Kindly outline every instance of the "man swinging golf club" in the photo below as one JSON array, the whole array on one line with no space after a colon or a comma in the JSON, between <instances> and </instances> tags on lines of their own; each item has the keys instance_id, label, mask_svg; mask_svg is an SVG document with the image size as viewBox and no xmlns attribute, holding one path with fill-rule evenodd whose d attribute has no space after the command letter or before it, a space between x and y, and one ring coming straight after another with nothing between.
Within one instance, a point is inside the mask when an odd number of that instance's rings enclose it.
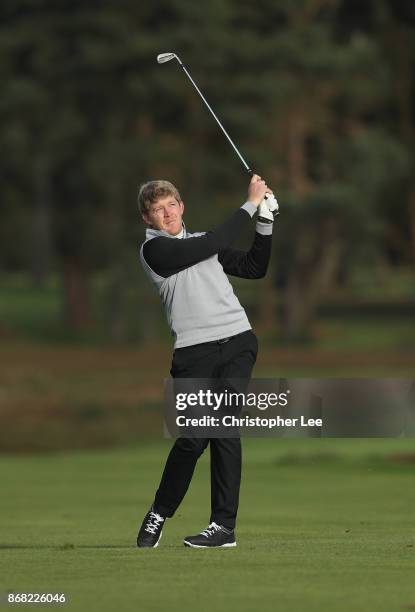
<instances>
[{"instance_id":1,"label":"man swinging golf club","mask_svg":"<svg viewBox=\"0 0 415 612\"><path fill-rule=\"evenodd\" d=\"M145 271L160 294L174 340L174 353L170 372L173 378L229 378L249 380L257 356L258 344L245 312L234 293L227 275L251 279L261 278L265 275L270 257L273 225L258 218L253 243L248 253L235 249L230 246L249 223L268 193L271 201L274 195L259 175L253 175L248 186L247 201L222 224L212 231L190 234L182 222L184 204L176 187L167 181L152 181L141 185L138 197L139 207L143 220L149 227L146 231L146 239L140 250L140 259ZM184 545L192 547L236 547L235 530L241 475L241 442L239 437L225 438L194 438L180 437L175 441L167 459L160 483L153 502L141 525L137 539L138 547L158 547L165 520L172 517L186 494L198 459L210 442L211 496L210 524L198 534L184 538Z\"/></svg>"}]
</instances>

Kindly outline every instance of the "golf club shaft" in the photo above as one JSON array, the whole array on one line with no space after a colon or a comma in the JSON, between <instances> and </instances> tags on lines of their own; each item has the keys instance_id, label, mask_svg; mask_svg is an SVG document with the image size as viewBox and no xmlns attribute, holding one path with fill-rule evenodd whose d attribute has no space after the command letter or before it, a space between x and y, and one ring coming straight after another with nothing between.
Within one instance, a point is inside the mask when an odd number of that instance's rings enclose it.
<instances>
[{"instance_id":1,"label":"golf club shaft","mask_svg":"<svg viewBox=\"0 0 415 612\"><path fill-rule=\"evenodd\" d=\"M171 52L159 54L157 58L158 63L164 63L176 59L189 79L208 109L211 114L214 118L229 142L241 161L244 167L251 177L254 175L254 171L250 168L211 107L179 57L177 54ZM275 198L272 198L275 204L273 204L269 198L269 194L266 193L262 202L259 207L259 220L266 223L272 223L276 215L278 215L278 205ZM266 203L268 199L270 203L269 207Z\"/></svg>"},{"instance_id":2,"label":"golf club shaft","mask_svg":"<svg viewBox=\"0 0 415 612\"><path fill-rule=\"evenodd\" d=\"M253 176L254 172L248 165L227 132L209 104L204 96L191 76L187 69L178 57L177 55L176 57L180 65L202 99L210 112L215 119L224 134L242 162L244 167L251 176ZM259 209L259 219L264 222L271 223L273 219L273 213L267 213L267 207L265 204L262 211L260 206ZM264 201L268 200L268 194L265 194ZM278 215L280 213L276 212L274 216Z\"/></svg>"},{"instance_id":3,"label":"golf club shaft","mask_svg":"<svg viewBox=\"0 0 415 612\"><path fill-rule=\"evenodd\" d=\"M189 72L179 58L177 58L180 65L200 96L223 132L234 150L237 154L248 173L252 176L253 172L245 160L232 140L220 121L209 104L197 85L191 76Z\"/></svg>"}]
</instances>

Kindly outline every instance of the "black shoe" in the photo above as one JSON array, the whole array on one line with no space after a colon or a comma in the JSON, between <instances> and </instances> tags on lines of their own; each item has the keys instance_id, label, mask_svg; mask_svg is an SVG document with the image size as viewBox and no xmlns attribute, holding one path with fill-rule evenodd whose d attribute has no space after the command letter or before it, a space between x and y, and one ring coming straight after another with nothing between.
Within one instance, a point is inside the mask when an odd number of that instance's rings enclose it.
<instances>
[{"instance_id":1,"label":"black shoe","mask_svg":"<svg viewBox=\"0 0 415 612\"><path fill-rule=\"evenodd\" d=\"M152 507L146 515L141 526L137 538L137 547L157 547L162 535L162 530L165 519L166 518L154 511Z\"/></svg>"},{"instance_id":2,"label":"black shoe","mask_svg":"<svg viewBox=\"0 0 415 612\"><path fill-rule=\"evenodd\" d=\"M236 542L234 532L223 527L213 522L198 535L186 537L184 540L184 545L190 547L204 548L211 547L236 547Z\"/></svg>"}]
</instances>

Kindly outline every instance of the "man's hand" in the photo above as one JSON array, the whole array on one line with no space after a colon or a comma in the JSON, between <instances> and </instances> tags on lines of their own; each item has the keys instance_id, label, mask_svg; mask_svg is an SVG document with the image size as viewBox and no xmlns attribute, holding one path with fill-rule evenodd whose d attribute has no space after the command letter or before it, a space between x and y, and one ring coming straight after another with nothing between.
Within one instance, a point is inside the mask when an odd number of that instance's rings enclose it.
<instances>
[{"instance_id":1,"label":"man's hand","mask_svg":"<svg viewBox=\"0 0 415 612\"><path fill-rule=\"evenodd\" d=\"M251 179L248 189L248 195L247 200L253 204L258 207L262 201L266 193L274 193L269 189L264 180L262 180L260 176L254 174Z\"/></svg>"}]
</instances>

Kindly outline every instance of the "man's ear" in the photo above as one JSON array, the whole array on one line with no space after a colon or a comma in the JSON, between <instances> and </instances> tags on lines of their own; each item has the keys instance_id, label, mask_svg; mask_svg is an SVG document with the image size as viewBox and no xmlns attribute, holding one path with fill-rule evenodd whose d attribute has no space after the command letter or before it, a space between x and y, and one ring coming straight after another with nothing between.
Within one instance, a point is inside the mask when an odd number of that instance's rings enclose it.
<instances>
[{"instance_id":1,"label":"man's ear","mask_svg":"<svg viewBox=\"0 0 415 612\"><path fill-rule=\"evenodd\" d=\"M148 217L147 213L142 213L142 218L145 224L150 225L151 225L150 221Z\"/></svg>"},{"instance_id":2,"label":"man's ear","mask_svg":"<svg viewBox=\"0 0 415 612\"><path fill-rule=\"evenodd\" d=\"M179 203L181 214L185 213L184 212L184 203L185 202L181 201Z\"/></svg>"}]
</instances>

